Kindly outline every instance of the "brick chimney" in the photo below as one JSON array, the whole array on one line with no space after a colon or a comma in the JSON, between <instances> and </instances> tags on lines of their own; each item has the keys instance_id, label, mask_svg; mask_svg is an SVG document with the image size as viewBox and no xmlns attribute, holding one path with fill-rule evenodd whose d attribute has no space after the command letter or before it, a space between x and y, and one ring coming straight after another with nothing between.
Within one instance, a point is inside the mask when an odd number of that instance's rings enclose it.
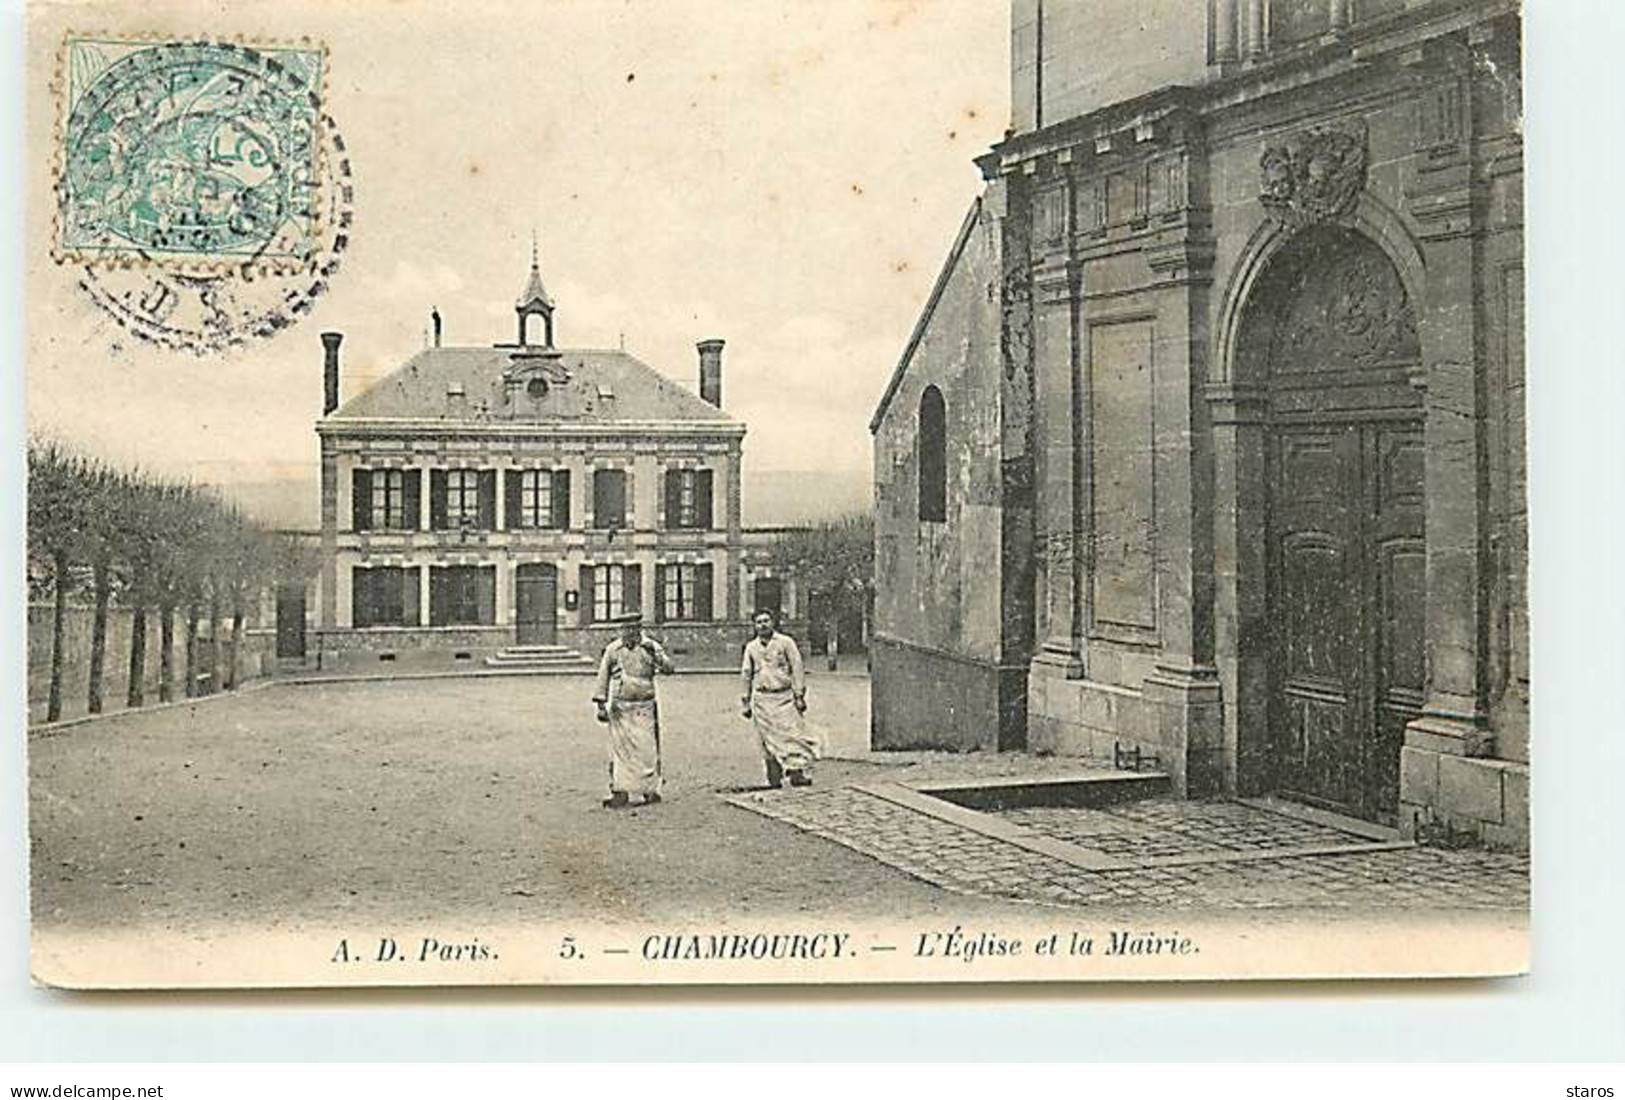
<instances>
[{"instance_id":1,"label":"brick chimney","mask_svg":"<svg viewBox=\"0 0 1625 1100\"><path fill-rule=\"evenodd\" d=\"M431 316L433 335L433 347L440 348L442 341L442 318L437 307L432 307Z\"/></svg>"},{"instance_id":2,"label":"brick chimney","mask_svg":"<svg viewBox=\"0 0 1625 1100\"><path fill-rule=\"evenodd\" d=\"M320 336L324 349L324 393L323 416L330 414L339 406L339 348L344 336L341 332L322 332Z\"/></svg>"},{"instance_id":3,"label":"brick chimney","mask_svg":"<svg viewBox=\"0 0 1625 1100\"><path fill-rule=\"evenodd\" d=\"M700 375L700 397L717 408L722 408L722 368L721 357L724 344L723 339L708 339L698 343Z\"/></svg>"}]
</instances>

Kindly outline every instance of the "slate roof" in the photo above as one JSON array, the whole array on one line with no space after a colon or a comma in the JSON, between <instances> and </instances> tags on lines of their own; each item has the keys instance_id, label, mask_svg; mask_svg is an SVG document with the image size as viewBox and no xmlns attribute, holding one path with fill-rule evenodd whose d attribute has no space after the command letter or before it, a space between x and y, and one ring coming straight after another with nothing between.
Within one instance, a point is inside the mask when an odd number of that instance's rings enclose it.
<instances>
[{"instance_id":1,"label":"slate roof","mask_svg":"<svg viewBox=\"0 0 1625 1100\"><path fill-rule=\"evenodd\" d=\"M740 422L628 353L616 350L497 347L443 347L426 349L327 416L329 422L399 419L478 423L533 423L612 424L616 422L677 422L742 427ZM535 394L530 382L538 377L545 382L545 393Z\"/></svg>"}]
</instances>

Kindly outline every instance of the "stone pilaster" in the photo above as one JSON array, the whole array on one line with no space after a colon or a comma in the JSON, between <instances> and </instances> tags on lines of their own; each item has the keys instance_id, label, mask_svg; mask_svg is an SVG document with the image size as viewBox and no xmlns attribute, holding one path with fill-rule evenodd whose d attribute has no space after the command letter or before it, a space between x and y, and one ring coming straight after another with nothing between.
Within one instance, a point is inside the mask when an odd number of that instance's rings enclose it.
<instances>
[{"instance_id":1,"label":"stone pilaster","mask_svg":"<svg viewBox=\"0 0 1625 1100\"><path fill-rule=\"evenodd\" d=\"M319 625L325 630L337 627L337 543L336 539L338 516L338 462L331 442L324 438L321 442L321 545L322 563Z\"/></svg>"},{"instance_id":2,"label":"stone pilaster","mask_svg":"<svg viewBox=\"0 0 1625 1100\"><path fill-rule=\"evenodd\" d=\"M1019 177L991 179L983 199L986 216L997 220L1000 282L1000 467L999 471L1000 563L999 725L996 744L1001 751L1028 748L1028 677L1035 647L1034 428L1033 316L1031 226L1025 216L1011 216L1011 206L1019 206Z\"/></svg>"},{"instance_id":3,"label":"stone pilaster","mask_svg":"<svg viewBox=\"0 0 1625 1100\"><path fill-rule=\"evenodd\" d=\"M417 529L421 531L429 531L432 527L432 472L435 464L431 457L425 457L419 467L419 515L416 519ZM500 504L502 494L499 490L498 499Z\"/></svg>"},{"instance_id":4,"label":"stone pilaster","mask_svg":"<svg viewBox=\"0 0 1625 1100\"><path fill-rule=\"evenodd\" d=\"M1143 694L1176 790L1187 797L1218 793L1227 788L1222 692L1214 657L1214 489L1211 463L1198 450L1198 442L1208 439L1209 408L1204 387L1207 374L1207 299L1212 253L1203 222L1187 227L1182 240L1151 255L1152 272L1167 281L1157 295L1158 336L1152 360L1155 392L1154 478L1156 506L1159 650L1154 673L1143 681Z\"/></svg>"},{"instance_id":5,"label":"stone pilaster","mask_svg":"<svg viewBox=\"0 0 1625 1100\"><path fill-rule=\"evenodd\" d=\"M1214 508L1215 650L1222 704L1223 790L1228 794L1250 794L1262 789L1267 778L1261 731L1267 728L1268 671L1267 554L1262 518L1266 513L1267 482L1265 455L1266 394L1262 388L1228 381L1210 384L1206 389L1214 440Z\"/></svg>"},{"instance_id":6,"label":"stone pilaster","mask_svg":"<svg viewBox=\"0 0 1625 1100\"><path fill-rule=\"evenodd\" d=\"M640 610L647 622L652 624L656 621L659 602L665 595L658 590L657 554L653 549L637 551L636 559L640 567L642 589Z\"/></svg>"},{"instance_id":7,"label":"stone pilaster","mask_svg":"<svg viewBox=\"0 0 1625 1100\"><path fill-rule=\"evenodd\" d=\"M729 621L739 620L744 614L744 560L742 526L742 447L737 441L730 444L725 464L727 555L726 578L726 616Z\"/></svg>"},{"instance_id":8,"label":"stone pilaster","mask_svg":"<svg viewBox=\"0 0 1625 1100\"><path fill-rule=\"evenodd\" d=\"M1153 356L1155 396L1154 472L1157 543L1159 666L1182 672L1194 670L1203 678L1211 675L1213 660L1212 489L1209 465L1196 454L1196 440L1205 439L1207 411L1199 380L1205 378L1205 288L1185 283L1160 292L1157 313L1158 335Z\"/></svg>"},{"instance_id":9,"label":"stone pilaster","mask_svg":"<svg viewBox=\"0 0 1625 1100\"><path fill-rule=\"evenodd\" d=\"M1476 303L1473 184L1467 142L1472 131L1467 95L1443 95L1447 113L1434 128L1440 139L1407 194L1409 211L1419 228L1427 280L1417 314L1424 366L1417 384L1425 388L1426 624L1428 680L1421 715L1406 728L1408 747L1455 755L1488 756L1494 747L1487 723L1488 584L1490 573L1482 359Z\"/></svg>"},{"instance_id":10,"label":"stone pilaster","mask_svg":"<svg viewBox=\"0 0 1625 1100\"><path fill-rule=\"evenodd\" d=\"M1081 457L1089 446L1086 424L1079 414L1081 405L1078 336L1081 265L1063 256L1040 261L1034 273L1033 353L1035 381L1035 461L1037 481L1037 549L1041 559L1041 643L1036 659L1039 664L1059 668L1071 679L1084 675L1082 635L1087 621L1083 517L1088 514L1087 485L1081 474Z\"/></svg>"},{"instance_id":11,"label":"stone pilaster","mask_svg":"<svg viewBox=\"0 0 1625 1100\"><path fill-rule=\"evenodd\" d=\"M1238 39L1238 0L1218 0L1213 10L1215 22L1213 35L1215 59L1221 63L1233 62L1239 59Z\"/></svg>"},{"instance_id":12,"label":"stone pilaster","mask_svg":"<svg viewBox=\"0 0 1625 1100\"><path fill-rule=\"evenodd\" d=\"M1160 750L1160 763L1168 771L1175 794L1185 798L1217 793L1226 789L1226 763L1220 682L1214 668L1167 668L1159 663L1156 672L1143 681L1142 695L1149 710L1152 731Z\"/></svg>"},{"instance_id":13,"label":"stone pilaster","mask_svg":"<svg viewBox=\"0 0 1625 1100\"><path fill-rule=\"evenodd\" d=\"M1251 60L1261 59L1268 50L1266 0L1240 0L1245 6L1245 53L1247 58Z\"/></svg>"},{"instance_id":14,"label":"stone pilaster","mask_svg":"<svg viewBox=\"0 0 1625 1100\"><path fill-rule=\"evenodd\" d=\"M570 472L570 514L569 529L580 530L591 528L589 509L591 499L591 488L590 484L591 468L589 461L582 454L570 454L565 457L563 465Z\"/></svg>"}]
</instances>

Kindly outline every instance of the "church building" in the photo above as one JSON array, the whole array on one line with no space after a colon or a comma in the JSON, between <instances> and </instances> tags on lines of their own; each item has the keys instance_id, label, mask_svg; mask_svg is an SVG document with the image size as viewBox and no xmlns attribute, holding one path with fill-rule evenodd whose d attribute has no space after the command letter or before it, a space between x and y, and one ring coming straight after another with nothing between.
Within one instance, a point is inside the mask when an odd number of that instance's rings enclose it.
<instances>
[{"instance_id":1,"label":"church building","mask_svg":"<svg viewBox=\"0 0 1625 1100\"><path fill-rule=\"evenodd\" d=\"M535 664L544 657L596 655L614 632L613 618L637 610L675 653L714 655L736 663L753 605L779 606L786 594L766 557L770 539L750 540L741 523L742 424L722 410L722 339L698 342L698 395L624 351L557 346L554 307L534 255L518 301L513 342L481 346L442 346L438 311L431 346L343 404L339 404L339 332L324 333L325 413L316 425L321 451L321 570L316 587L315 643L326 667L432 649L494 664Z\"/></svg>"},{"instance_id":2,"label":"church building","mask_svg":"<svg viewBox=\"0 0 1625 1100\"><path fill-rule=\"evenodd\" d=\"M1513 848L1527 844L1529 658L1526 565L1520 17L1509 0L1013 0L1011 130L977 163L985 180L873 417L877 545L873 713L874 746L1029 751L1113 760L1115 750L1140 750L1188 797L1271 794L1423 835L1443 831Z\"/></svg>"}]
</instances>

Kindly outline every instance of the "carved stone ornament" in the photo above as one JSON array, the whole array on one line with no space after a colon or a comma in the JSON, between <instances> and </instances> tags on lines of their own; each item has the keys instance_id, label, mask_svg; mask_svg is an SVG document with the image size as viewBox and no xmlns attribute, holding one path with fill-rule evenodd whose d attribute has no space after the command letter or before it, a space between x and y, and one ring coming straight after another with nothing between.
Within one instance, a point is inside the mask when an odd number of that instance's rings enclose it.
<instances>
[{"instance_id":1,"label":"carved stone ornament","mask_svg":"<svg viewBox=\"0 0 1625 1100\"><path fill-rule=\"evenodd\" d=\"M1365 184L1367 165L1367 139L1363 123L1313 128L1292 136L1287 141L1267 144L1261 159L1260 202L1272 216L1296 228L1342 218L1351 213Z\"/></svg>"},{"instance_id":2,"label":"carved stone ornament","mask_svg":"<svg viewBox=\"0 0 1625 1100\"><path fill-rule=\"evenodd\" d=\"M561 386L569 383L573 375L560 356L521 353L510 355L510 364L504 373L507 380L522 382L540 377L550 386Z\"/></svg>"}]
</instances>

